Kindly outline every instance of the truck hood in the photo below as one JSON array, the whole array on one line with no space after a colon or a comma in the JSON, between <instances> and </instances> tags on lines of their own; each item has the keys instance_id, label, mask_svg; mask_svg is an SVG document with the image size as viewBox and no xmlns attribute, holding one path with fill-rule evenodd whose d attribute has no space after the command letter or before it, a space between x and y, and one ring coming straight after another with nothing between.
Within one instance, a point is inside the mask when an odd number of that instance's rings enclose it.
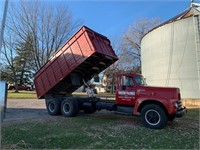
<instances>
[{"instance_id":1,"label":"truck hood","mask_svg":"<svg viewBox=\"0 0 200 150\"><path fill-rule=\"evenodd\" d=\"M140 96L147 96L153 98L171 99L177 99L179 98L179 94L180 92L179 88L171 87L163 87L147 86L140 86L139 88L138 86L137 93Z\"/></svg>"}]
</instances>

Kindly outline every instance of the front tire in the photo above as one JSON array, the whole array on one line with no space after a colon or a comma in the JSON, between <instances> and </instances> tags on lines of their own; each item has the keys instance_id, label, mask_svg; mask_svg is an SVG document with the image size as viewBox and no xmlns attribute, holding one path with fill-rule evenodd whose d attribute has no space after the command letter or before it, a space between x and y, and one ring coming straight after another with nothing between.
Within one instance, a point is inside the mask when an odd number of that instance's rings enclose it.
<instances>
[{"instance_id":1,"label":"front tire","mask_svg":"<svg viewBox=\"0 0 200 150\"><path fill-rule=\"evenodd\" d=\"M145 106L144 106L141 111L141 121L145 126L150 128L153 129L160 129L164 128L164 127L167 123L167 116L165 112L161 106L154 104L149 104Z\"/></svg>"}]
</instances>

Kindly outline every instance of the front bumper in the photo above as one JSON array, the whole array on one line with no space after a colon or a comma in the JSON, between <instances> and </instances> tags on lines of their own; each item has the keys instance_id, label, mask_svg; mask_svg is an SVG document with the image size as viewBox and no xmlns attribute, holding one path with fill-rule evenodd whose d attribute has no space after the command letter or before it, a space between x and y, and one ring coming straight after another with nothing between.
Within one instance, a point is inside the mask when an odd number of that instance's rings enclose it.
<instances>
[{"instance_id":1,"label":"front bumper","mask_svg":"<svg viewBox=\"0 0 200 150\"><path fill-rule=\"evenodd\" d=\"M186 107L182 107L182 108L177 110L176 115L177 118L179 118L183 116L187 113L187 111Z\"/></svg>"}]
</instances>

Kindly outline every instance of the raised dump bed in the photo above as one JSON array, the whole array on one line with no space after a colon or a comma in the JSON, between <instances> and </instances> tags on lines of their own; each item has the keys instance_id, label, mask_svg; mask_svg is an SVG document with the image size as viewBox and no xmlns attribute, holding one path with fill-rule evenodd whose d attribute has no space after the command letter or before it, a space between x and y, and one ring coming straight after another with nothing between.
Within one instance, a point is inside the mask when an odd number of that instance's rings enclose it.
<instances>
[{"instance_id":1,"label":"raised dump bed","mask_svg":"<svg viewBox=\"0 0 200 150\"><path fill-rule=\"evenodd\" d=\"M62 46L52 57L35 75L34 81L37 94L38 98L43 98L48 95L60 95L64 96L65 95L73 92L81 86L83 85L83 79L86 81L90 80L94 75L98 74L112 64L118 59L111 46L110 42L108 38L92 30L85 26L83 26L75 35L71 37L71 39Z\"/></svg>"}]
</instances>

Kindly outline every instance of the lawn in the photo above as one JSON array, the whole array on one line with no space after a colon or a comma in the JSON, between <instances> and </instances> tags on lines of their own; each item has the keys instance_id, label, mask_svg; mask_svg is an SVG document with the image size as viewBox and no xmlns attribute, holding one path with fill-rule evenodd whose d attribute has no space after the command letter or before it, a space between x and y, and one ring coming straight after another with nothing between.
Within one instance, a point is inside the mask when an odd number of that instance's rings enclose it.
<instances>
[{"instance_id":1,"label":"lawn","mask_svg":"<svg viewBox=\"0 0 200 150\"><path fill-rule=\"evenodd\" d=\"M17 122L6 122L2 124L1 137L2 135L2 148L5 149L53 149L120 149L199 149L199 108L190 108L187 115L183 118L177 119L172 122L169 122L165 128L161 130L154 130L143 127L138 116L127 116L116 114L112 112L104 112L91 114L87 114L82 113L76 117L70 118L66 118L59 116L54 117L50 116L43 118L28 120Z\"/></svg>"},{"instance_id":2,"label":"lawn","mask_svg":"<svg viewBox=\"0 0 200 150\"><path fill-rule=\"evenodd\" d=\"M34 91L20 91L17 93L16 94L15 90L8 90L8 93L7 98L10 99L37 99L36 92Z\"/></svg>"},{"instance_id":3,"label":"lawn","mask_svg":"<svg viewBox=\"0 0 200 150\"><path fill-rule=\"evenodd\" d=\"M8 99L37 99L36 91L20 91L17 93L13 90L8 90ZM97 94L98 97L102 97L108 99L112 99L114 98L114 94L106 93L101 93ZM78 93L80 92L74 92L73 95L76 96L84 97L88 97L86 93L80 93L82 92Z\"/></svg>"},{"instance_id":4,"label":"lawn","mask_svg":"<svg viewBox=\"0 0 200 150\"><path fill-rule=\"evenodd\" d=\"M49 116L27 120L11 122L3 122L1 128L1 139L2 149L52 149L128 149L199 149L199 134L200 136L199 127L199 108L187 106L189 108L187 115L180 119L176 119L172 122L168 122L167 126L161 130L152 130L145 127L141 124L139 116L127 116L116 114L113 112L99 112L92 114L87 114L81 113L77 117L69 118L65 118L61 116L57 116L55 117ZM14 93L14 91L8 91L8 99L26 99L37 98L35 91L21 91L18 93ZM106 97L107 99L114 98L114 95L108 94L98 94L99 97ZM73 93L73 95L80 96L87 96L83 93Z\"/></svg>"}]
</instances>

